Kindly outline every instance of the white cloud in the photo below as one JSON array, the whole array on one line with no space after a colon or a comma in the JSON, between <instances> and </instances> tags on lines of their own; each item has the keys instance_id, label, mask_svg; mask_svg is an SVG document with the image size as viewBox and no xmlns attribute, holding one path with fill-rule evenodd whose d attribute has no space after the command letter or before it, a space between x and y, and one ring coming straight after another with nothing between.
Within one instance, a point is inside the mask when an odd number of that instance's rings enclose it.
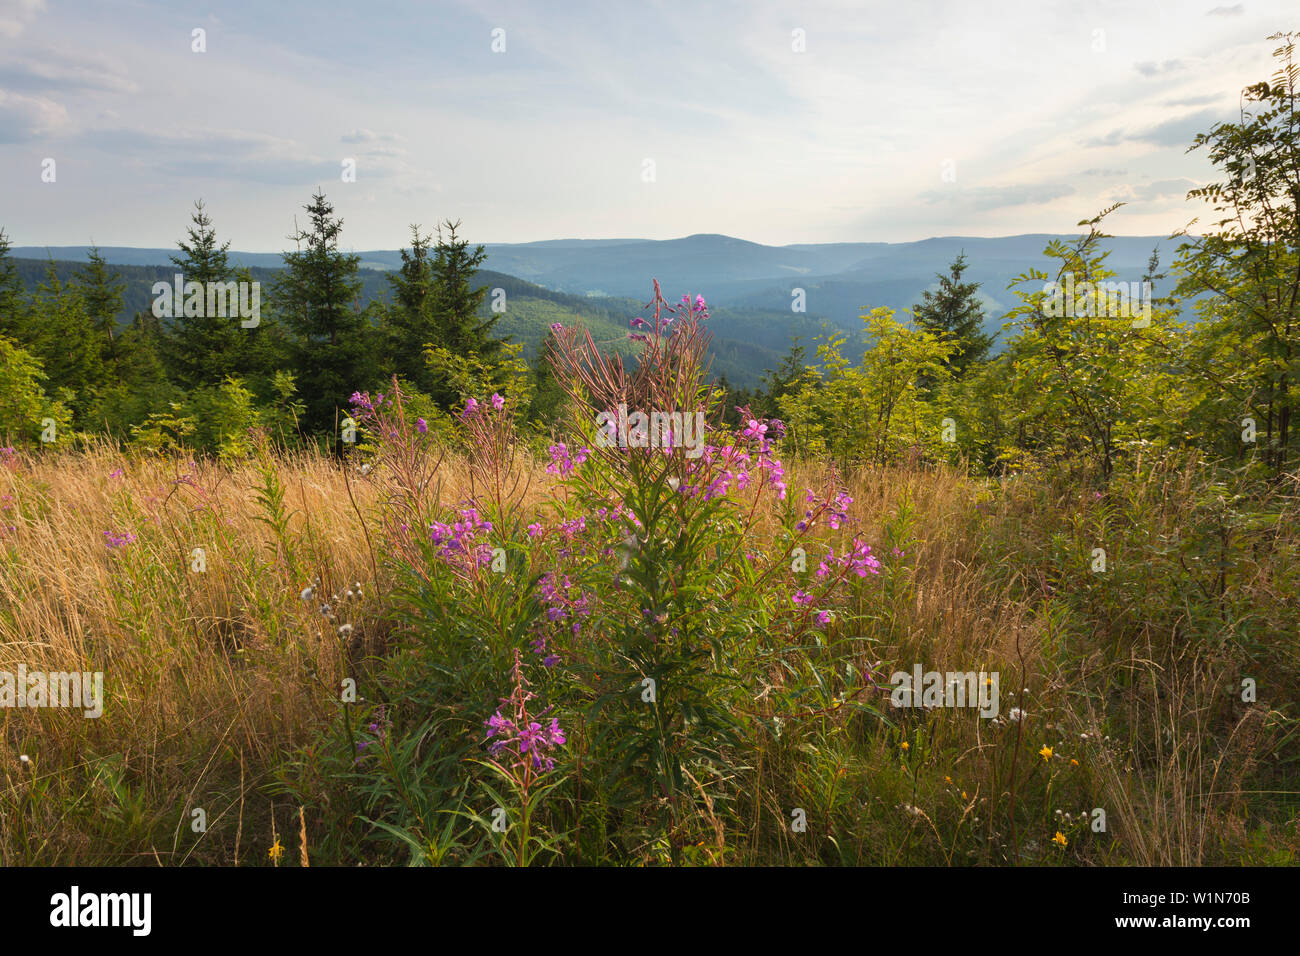
<instances>
[{"instance_id":1,"label":"white cloud","mask_svg":"<svg viewBox=\"0 0 1300 956\"><path fill-rule=\"evenodd\" d=\"M221 202L223 219L238 224L243 248L280 249L288 222L317 184L348 210L345 241L360 248L392 247L405 239L407 222L459 217L484 242L599 236L663 238L710 231L776 243L1059 231L1094 213L1119 189L1131 198L1124 226L1149 233L1183 225L1155 183L1210 179L1204 152L1184 154L1193 135L1234 114L1240 89L1273 73L1272 33L1294 0L1254 0L1237 13L1207 17L1204 0L1044 4L1039 0L1007 0L996 15L961 0L900 4L887 0L736 0L716 5L650 0L632 8L585 0L564 5L488 0L410 6L398 15L331 0L263 5L233 0L209 26L207 54L189 53L189 30L203 21L160 0L66 10L0 0L0 22L24 23L21 43L0 39L0 139L55 137L94 158L81 198L70 188L42 200L15 199L5 224L34 244L83 234L90 207L121 233L114 242L158 245L173 237L148 233L155 223L172 223L198 194ZM30 149L0 144L0 175L30 162ZM358 183L340 183L339 163L356 158ZM507 30L507 53L491 52L491 29ZM656 182L640 177L645 158L656 160ZM791 49L794 29L805 30L806 52ZM957 182L940 178L951 158Z\"/></svg>"},{"instance_id":2,"label":"white cloud","mask_svg":"<svg viewBox=\"0 0 1300 956\"><path fill-rule=\"evenodd\" d=\"M21 35L28 23L45 10L45 0L0 0L0 37L6 37L13 38Z\"/></svg>"},{"instance_id":3,"label":"white cloud","mask_svg":"<svg viewBox=\"0 0 1300 956\"><path fill-rule=\"evenodd\" d=\"M28 51L18 55L7 57L0 65L0 84L10 89L19 89L30 92L75 91L98 91L114 93L136 93L140 87L126 75L125 67L115 60L97 53L85 53L71 56L64 52L46 48Z\"/></svg>"},{"instance_id":4,"label":"white cloud","mask_svg":"<svg viewBox=\"0 0 1300 956\"><path fill-rule=\"evenodd\" d=\"M68 120L67 110L61 105L44 97L32 97L0 90L0 143L24 143L61 130L66 127Z\"/></svg>"}]
</instances>

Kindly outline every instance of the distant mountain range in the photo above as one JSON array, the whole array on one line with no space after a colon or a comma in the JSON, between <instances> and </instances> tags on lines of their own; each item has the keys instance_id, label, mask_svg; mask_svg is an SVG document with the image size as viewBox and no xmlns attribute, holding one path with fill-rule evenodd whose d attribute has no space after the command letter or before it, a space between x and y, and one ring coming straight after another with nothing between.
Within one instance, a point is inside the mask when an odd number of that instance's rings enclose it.
<instances>
[{"instance_id":1,"label":"distant mountain range","mask_svg":"<svg viewBox=\"0 0 1300 956\"><path fill-rule=\"evenodd\" d=\"M701 234L673 240L561 240L484 245L488 256L480 281L492 287L507 286L508 318L501 322L532 350L546 330L520 324L526 312L554 320L557 311L597 321L607 334L650 297L652 278L658 278L669 302L687 293L704 295L711 307L717 368L738 384L751 384L787 350L791 336L799 333L807 345L823 323L838 331L858 332L861 312L870 307L911 308L960 252L967 255L966 281L981 282L989 332L1000 332L1003 314L1017 302L1006 286L1018 273L1050 265L1042 253L1049 240L1075 237L1035 234L996 238L945 237L905 243L868 242L769 246L721 235ZM1163 237L1115 237L1105 242L1111 253L1108 263L1122 281L1138 281L1144 273L1152 250L1159 249L1162 268L1171 262L1179 242ZM175 249L100 247L100 253L113 265L148 268L148 273L131 276L142 286L127 302L129 313L139 308L147 275L167 275ZM388 293L381 272L401 266L397 250L358 251L364 271L364 300ZM88 246L32 247L13 247L15 259L85 261ZM270 275L283 264L280 254L231 251L231 261ZM794 290L804 289L806 313L792 313ZM33 273L34 262L23 263L25 278ZM550 303L545 307L523 308L529 303Z\"/></svg>"}]
</instances>

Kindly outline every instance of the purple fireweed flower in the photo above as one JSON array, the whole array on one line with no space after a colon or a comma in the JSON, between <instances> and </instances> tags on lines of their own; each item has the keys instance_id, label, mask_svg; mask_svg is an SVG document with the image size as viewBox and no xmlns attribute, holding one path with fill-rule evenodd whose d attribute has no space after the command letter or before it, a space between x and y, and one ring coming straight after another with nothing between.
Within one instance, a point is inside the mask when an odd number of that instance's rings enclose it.
<instances>
[{"instance_id":1,"label":"purple fireweed flower","mask_svg":"<svg viewBox=\"0 0 1300 956\"><path fill-rule=\"evenodd\" d=\"M848 519L847 508L854 500L846 492L839 492L835 497L834 501L830 508L829 517L829 524L832 530L836 530Z\"/></svg>"},{"instance_id":2,"label":"purple fireweed flower","mask_svg":"<svg viewBox=\"0 0 1300 956\"><path fill-rule=\"evenodd\" d=\"M813 603L814 599L811 595L801 590L797 590L793 598L794 603L800 605L808 605Z\"/></svg>"},{"instance_id":3,"label":"purple fireweed flower","mask_svg":"<svg viewBox=\"0 0 1300 956\"><path fill-rule=\"evenodd\" d=\"M472 397L468 399L465 408L461 415L461 419L467 419L478 409L478 402Z\"/></svg>"},{"instance_id":4,"label":"purple fireweed flower","mask_svg":"<svg viewBox=\"0 0 1300 956\"><path fill-rule=\"evenodd\" d=\"M855 538L851 551L837 558L833 548L828 550L826 557L821 561L816 573L820 577L827 577L835 567L846 569L860 577L865 577L869 574L880 574L881 563L873 554L870 546Z\"/></svg>"},{"instance_id":5,"label":"purple fireweed flower","mask_svg":"<svg viewBox=\"0 0 1300 956\"><path fill-rule=\"evenodd\" d=\"M489 751L495 757L504 752L517 751L520 757L530 760L534 769L548 771L554 769L554 758L548 755L548 751L565 744L568 740L557 719L552 717L547 727L535 720L530 720L520 725L509 717L502 715L500 709L485 722L488 738L492 741L489 745Z\"/></svg>"},{"instance_id":6,"label":"purple fireweed flower","mask_svg":"<svg viewBox=\"0 0 1300 956\"><path fill-rule=\"evenodd\" d=\"M375 744L383 745L386 738L386 732L391 723L386 718L384 708L381 704L376 718L367 726L366 731L372 736L368 739L362 739L357 742L358 756L354 762L359 763L368 748Z\"/></svg>"},{"instance_id":7,"label":"purple fireweed flower","mask_svg":"<svg viewBox=\"0 0 1300 956\"><path fill-rule=\"evenodd\" d=\"M832 619L832 612L823 610L817 614L816 619L817 623L822 626L828 625Z\"/></svg>"},{"instance_id":8,"label":"purple fireweed flower","mask_svg":"<svg viewBox=\"0 0 1300 956\"><path fill-rule=\"evenodd\" d=\"M505 399L497 393L493 393L491 397L491 402L494 409L498 411L503 410L505 403Z\"/></svg>"},{"instance_id":9,"label":"purple fireweed flower","mask_svg":"<svg viewBox=\"0 0 1300 956\"><path fill-rule=\"evenodd\" d=\"M552 461L545 469L546 473L566 476L572 473L576 467L584 463L591 453L591 449L585 447L579 448L571 457L568 448L564 443L549 446L549 451Z\"/></svg>"},{"instance_id":10,"label":"purple fireweed flower","mask_svg":"<svg viewBox=\"0 0 1300 956\"><path fill-rule=\"evenodd\" d=\"M561 522L559 528L561 533L566 539L570 539L576 535L586 531L585 517L580 517Z\"/></svg>"},{"instance_id":11,"label":"purple fireweed flower","mask_svg":"<svg viewBox=\"0 0 1300 956\"><path fill-rule=\"evenodd\" d=\"M855 540L853 552L849 557L849 565L852 571L859 577L866 577L867 573L879 574L881 565L878 559L872 555L870 545Z\"/></svg>"},{"instance_id":12,"label":"purple fireweed flower","mask_svg":"<svg viewBox=\"0 0 1300 956\"><path fill-rule=\"evenodd\" d=\"M416 427L418 432L421 434L426 434L428 429L427 422L423 417L417 419Z\"/></svg>"},{"instance_id":13,"label":"purple fireweed flower","mask_svg":"<svg viewBox=\"0 0 1300 956\"><path fill-rule=\"evenodd\" d=\"M539 579L538 592L541 603L545 608L545 618L548 623L568 622L568 629L575 634L581 633L581 620L591 615L590 598L574 585L568 576L557 577L553 572L547 572ZM547 637L543 634L533 640L533 651L540 656L549 650Z\"/></svg>"},{"instance_id":14,"label":"purple fireweed flower","mask_svg":"<svg viewBox=\"0 0 1300 956\"><path fill-rule=\"evenodd\" d=\"M457 520L449 522L433 522L429 524L429 537L437 556L456 567L481 566L491 562L492 548L481 541L480 537L491 533L493 528L492 522L485 520L473 506L457 511Z\"/></svg>"},{"instance_id":15,"label":"purple fireweed flower","mask_svg":"<svg viewBox=\"0 0 1300 956\"><path fill-rule=\"evenodd\" d=\"M116 549L135 542L137 540L135 535L130 532L125 532L119 533L111 531L103 531L106 546L110 549Z\"/></svg>"}]
</instances>

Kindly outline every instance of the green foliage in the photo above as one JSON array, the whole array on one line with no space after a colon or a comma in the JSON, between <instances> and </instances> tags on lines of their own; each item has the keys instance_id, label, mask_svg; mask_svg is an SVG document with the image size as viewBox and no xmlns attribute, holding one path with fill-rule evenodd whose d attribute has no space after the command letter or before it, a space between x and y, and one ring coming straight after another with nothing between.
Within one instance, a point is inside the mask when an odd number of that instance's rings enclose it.
<instances>
[{"instance_id":1,"label":"green foliage","mask_svg":"<svg viewBox=\"0 0 1300 956\"><path fill-rule=\"evenodd\" d=\"M1284 42L1273 52L1279 63L1273 78L1245 89L1240 122L1216 124L1209 132L1198 135L1192 149L1203 148L1227 179L1192 190L1188 197L1206 200L1224 215L1208 233L1183 245L1175 269L1181 275L1177 292L1184 297L1203 296L1192 304L1200 320L1191 334L1186 369L1203 391L1192 412L1200 435L1218 445L1244 415L1254 420L1261 450L1275 471L1281 471L1294 456L1297 379L1300 375L1300 187L1300 112L1297 101L1300 67L1295 60L1295 33L1270 36Z\"/></svg>"},{"instance_id":2,"label":"green foliage","mask_svg":"<svg viewBox=\"0 0 1300 956\"><path fill-rule=\"evenodd\" d=\"M59 280L51 260L46 279L33 297L23 321L23 333L19 340L40 362L51 388L68 391L74 424L81 430L99 424L90 420L90 414L96 403L96 396L107 380L99 340L79 288L74 284L65 284Z\"/></svg>"},{"instance_id":3,"label":"green foliage","mask_svg":"<svg viewBox=\"0 0 1300 956\"><path fill-rule=\"evenodd\" d=\"M167 409L171 403L182 401L185 392L169 380L160 348L162 333L157 320L143 313L115 334L112 345L116 376L102 391L92 419L102 425L107 434L119 440L127 440L132 425L141 425L153 412Z\"/></svg>"},{"instance_id":4,"label":"green foliage","mask_svg":"<svg viewBox=\"0 0 1300 956\"><path fill-rule=\"evenodd\" d=\"M133 444L153 452L182 451L190 444L190 436L197 430L197 421L192 415L186 414L186 408L179 402L170 402L167 410L150 413L143 423L129 426Z\"/></svg>"},{"instance_id":5,"label":"green foliage","mask_svg":"<svg viewBox=\"0 0 1300 956\"><path fill-rule=\"evenodd\" d=\"M475 354L461 355L437 346L425 350L425 361L442 386L442 392L453 397L449 407L458 414L468 398L496 393L508 394L520 407L527 408L529 403L531 371L521 358L522 346L514 343L502 343L495 358L487 359Z\"/></svg>"},{"instance_id":6,"label":"green foliage","mask_svg":"<svg viewBox=\"0 0 1300 956\"><path fill-rule=\"evenodd\" d=\"M260 417L255 404L254 395L237 378L227 378L220 386L200 388L191 393L186 406L190 416L197 424L192 436L196 447L215 453L221 460L232 460L246 457L252 452L253 442L250 431L260 425Z\"/></svg>"},{"instance_id":7,"label":"green foliage","mask_svg":"<svg viewBox=\"0 0 1300 956\"><path fill-rule=\"evenodd\" d=\"M909 449L925 449L936 445L940 439L934 410L926 401L920 385L922 377L940 381L948 375L945 363L957 347L924 330L913 329L896 320L891 309L879 308L863 315L869 346L859 366L852 365L842 354L844 338L837 335L817 347L821 366L809 368L802 384L778 398L777 404L801 451L811 454L826 452L842 463L866 460L881 464L895 461Z\"/></svg>"},{"instance_id":8,"label":"green foliage","mask_svg":"<svg viewBox=\"0 0 1300 956\"><path fill-rule=\"evenodd\" d=\"M283 447L294 446L300 443L301 436L299 423L305 411L305 405L296 399L297 385L295 377L291 372L280 370L274 373L271 384L272 398L270 404L259 409L259 419L271 437Z\"/></svg>"},{"instance_id":9,"label":"green foliage","mask_svg":"<svg viewBox=\"0 0 1300 956\"><path fill-rule=\"evenodd\" d=\"M1098 249L1105 235L1097 226L1116 206L1081 224L1090 230L1073 243L1049 242L1044 254L1058 261L1054 273L1035 269L1012 281L1030 288L1015 290L1021 303L1007 315L1016 332L1006 351L1011 374L1009 391L1020 445L1047 457L1083 452L1104 480L1110 475L1122 445L1146 436L1144 426L1154 415L1153 401L1161 399L1158 379L1165 371L1158 344L1172 318L1161 311L1145 317L1138 310L1140 296L1123 303L1106 285L1115 275L1104 265L1108 254Z\"/></svg>"},{"instance_id":10,"label":"green foliage","mask_svg":"<svg viewBox=\"0 0 1300 956\"><path fill-rule=\"evenodd\" d=\"M42 383L47 379L37 360L6 337L0 335L0 442L8 446L37 445L51 421L54 425L54 437L56 444L70 441L72 434L72 414L62 401L48 397Z\"/></svg>"}]
</instances>

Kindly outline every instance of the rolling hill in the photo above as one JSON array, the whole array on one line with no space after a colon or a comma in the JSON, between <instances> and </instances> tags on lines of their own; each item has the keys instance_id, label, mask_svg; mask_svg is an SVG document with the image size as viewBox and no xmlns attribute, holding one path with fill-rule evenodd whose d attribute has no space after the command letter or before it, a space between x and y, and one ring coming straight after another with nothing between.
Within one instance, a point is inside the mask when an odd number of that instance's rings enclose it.
<instances>
[{"instance_id":1,"label":"rolling hill","mask_svg":"<svg viewBox=\"0 0 1300 956\"><path fill-rule=\"evenodd\" d=\"M769 246L721 235L704 234L669 240L562 240L486 245L488 269L479 273L480 285L506 289L508 308L498 327L524 345L531 358L552 321L578 321L613 349L627 350L627 321L650 295L651 279L657 277L670 301L687 292L703 294L710 303L716 370L741 386L755 383L765 369L775 367L797 334L808 344L823 328L849 332L856 339L862 311L875 306L909 310L959 253L967 254L967 280L981 283L989 333L1000 333L1004 313L1016 302L1007 283L1029 269L1048 265L1042 253L1050 239L1073 237L1036 234L1002 237L940 237L909 243L865 242ZM100 252L129 281L126 314L148 307L151 282L172 277L171 249L101 247ZM1177 242L1164 237L1116 237L1107 241L1110 265L1124 282L1140 280L1153 249L1159 249L1164 266L1172 260ZM34 286L51 255L63 276L85 257L88 246L14 247L25 282ZM363 265L362 304L388 294L383 272L401 264L397 250L358 251ZM279 253L230 252L232 263L250 267L254 278L269 285L282 261ZM804 291L806 311L798 314L790 309L796 288ZM860 343L847 349L850 355L860 351Z\"/></svg>"}]
</instances>

